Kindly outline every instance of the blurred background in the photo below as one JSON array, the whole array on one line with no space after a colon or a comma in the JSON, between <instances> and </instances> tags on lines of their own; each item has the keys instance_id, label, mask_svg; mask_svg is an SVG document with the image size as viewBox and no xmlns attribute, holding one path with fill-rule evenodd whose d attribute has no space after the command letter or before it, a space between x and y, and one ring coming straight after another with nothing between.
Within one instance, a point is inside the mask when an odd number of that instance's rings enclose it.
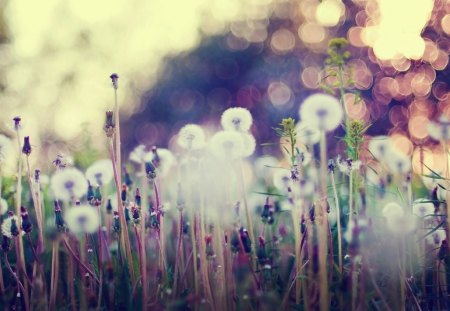
<instances>
[{"instance_id":1,"label":"blurred background","mask_svg":"<svg viewBox=\"0 0 450 311\"><path fill-rule=\"evenodd\" d=\"M318 90L323 77L328 40L337 37L346 37L352 54L350 63L357 90L361 90L362 102L352 105L353 96L348 94L350 117L364 120L372 125L368 134L390 134L400 149L411 155L418 146L433 154L438 145L428 138L427 122L443 114L450 117L448 56L450 51L450 0L296 0L151 0L44 0L40 1L2 0L0 6L0 132L11 133L12 118L19 114L23 120L23 134L31 136L32 142L49 160L57 154L70 154L87 146L104 153L106 143L102 129L105 110L112 109L114 96L109 75L116 71L119 75L119 99L122 115L122 135L125 151L130 151L138 144L171 146L171 137L186 123L195 122L217 130L222 112L230 106L246 106L253 114L255 121L252 131L259 143L275 140L273 129L283 117L291 116L298 119L298 107L306 96ZM258 154L272 152L271 147L258 147Z\"/></svg>"}]
</instances>

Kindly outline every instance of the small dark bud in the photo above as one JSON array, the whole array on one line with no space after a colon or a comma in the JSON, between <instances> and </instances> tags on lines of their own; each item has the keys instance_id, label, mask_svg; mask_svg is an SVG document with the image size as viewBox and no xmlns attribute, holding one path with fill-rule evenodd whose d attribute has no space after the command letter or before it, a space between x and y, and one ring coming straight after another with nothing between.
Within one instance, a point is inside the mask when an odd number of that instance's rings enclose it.
<instances>
[{"instance_id":1,"label":"small dark bud","mask_svg":"<svg viewBox=\"0 0 450 311\"><path fill-rule=\"evenodd\" d=\"M129 187L131 187L133 183L131 176L127 170L128 169L124 168L124 180L125 184Z\"/></svg>"},{"instance_id":2,"label":"small dark bud","mask_svg":"<svg viewBox=\"0 0 450 311\"><path fill-rule=\"evenodd\" d=\"M34 174L35 181L37 184L40 180L40 171L39 169L35 169L35 176Z\"/></svg>"},{"instance_id":3,"label":"small dark bud","mask_svg":"<svg viewBox=\"0 0 450 311\"><path fill-rule=\"evenodd\" d=\"M113 88L116 90L118 89L118 81L119 77L117 73L114 73L110 75L110 77L112 81Z\"/></svg>"},{"instance_id":4,"label":"small dark bud","mask_svg":"<svg viewBox=\"0 0 450 311\"><path fill-rule=\"evenodd\" d=\"M125 206L124 208L124 212L125 220L127 223L130 222L131 218L130 215L130 211L128 207L129 206Z\"/></svg>"},{"instance_id":5,"label":"small dark bud","mask_svg":"<svg viewBox=\"0 0 450 311\"><path fill-rule=\"evenodd\" d=\"M122 202L126 202L127 200L127 188L126 184L123 184L122 187L121 196Z\"/></svg>"},{"instance_id":6,"label":"small dark bud","mask_svg":"<svg viewBox=\"0 0 450 311\"><path fill-rule=\"evenodd\" d=\"M64 220L62 216L61 209L59 205L58 201L55 200L54 203L55 222L55 224L58 230L61 231L65 231L65 224Z\"/></svg>"},{"instance_id":7,"label":"small dark bud","mask_svg":"<svg viewBox=\"0 0 450 311\"><path fill-rule=\"evenodd\" d=\"M155 167L159 167L160 165L161 160L158 154L157 147L155 146L152 147L152 152L154 156L153 157L152 163L153 163Z\"/></svg>"},{"instance_id":8,"label":"small dark bud","mask_svg":"<svg viewBox=\"0 0 450 311\"><path fill-rule=\"evenodd\" d=\"M87 199L90 202L92 202L94 198L94 192L93 187L90 182L89 180L88 182Z\"/></svg>"},{"instance_id":9,"label":"small dark bud","mask_svg":"<svg viewBox=\"0 0 450 311\"><path fill-rule=\"evenodd\" d=\"M94 198L96 202L96 205L100 205L102 201L102 198L100 186L97 186L94 192Z\"/></svg>"},{"instance_id":10,"label":"small dark bud","mask_svg":"<svg viewBox=\"0 0 450 311\"><path fill-rule=\"evenodd\" d=\"M145 164L145 168L147 176L150 179L152 179L156 178L156 169L152 162L146 162Z\"/></svg>"},{"instance_id":11,"label":"small dark bud","mask_svg":"<svg viewBox=\"0 0 450 311\"><path fill-rule=\"evenodd\" d=\"M328 170L331 174L332 173L335 171L336 165L335 161L332 159L331 158L328 162Z\"/></svg>"},{"instance_id":12,"label":"small dark bud","mask_svg":"<svg viewBox=\"0 0 450 311\"><path fill-rule=\"evenodd\" d=\"M21 216L22 220L21 226L22 224L22 230L27 233L30 233L32 230L32 224L29 218L29 216L27 211L23 206L20 208L21 212Z\"/></svg>"},{"instance_id":13,"label":"small dark bud","mask_svg":"<svg viewBox=\"0 0 450 311\"><path fill-rule=\"evenodd\" d=\"M113 210L111 199L108 199L106 205L106 210L107 214L112 214L112 210Z\"/></svg>"},{"instance_id":14,"label":"small dark bud","mask_svg":"<svg viewBox=\"0 0 450 311\"><path fill-rule=\"evenodd\" d=\"M133 222L136 224L139 224L140 222L140 212L139 208L138 208L134 206L133 206L131 211L132 213Z\"/></svg>"},{"instance_id":15,"label":"small dark bud","mask_svg":"<svg viewBox=\"0 0 450 311\"><path fill-rule=\"evenodd\" d=\"M8 236L3 235L2 237L2 241L1 248L4 253L6 253L10 251L11 249L11 243L10 238L6 237Z\"/></svg>"},{"instance_id":16,"label":"small dark bud","mask_svg":"<svg viewBox=\"0 0 450 311\"><path fill-rule=\"evenodd\" d=\"M113 117L113 112L111 111L107 111L106 114L106 118L104 128L104 130L107 136L111 138L114 135L115 131L115 123Z\"/></svg>"},{"instance_id":17,"label":"small dark bud","mask_svg":"<svg viewBox=\"0 0 450 311\"><path fill-rule=\"evenodd\" d=\"M443 260L447 258L449 254L449 249L448 244L446 240L443 240L441 244L440 248L438 252L438 256L439 260Z\"/></svg>"},{"instance_id":18,"label":"small dark bud","mask_svg":"<svg viewBox=\"0 0 450 311\"><path fill-rule=\"evenodd\" d=\"M120 221L119 217L119 213L116 211L114 211L114 216L112 228L115 232L119 232L121 229Z\"/></svg>"},{"instance_id":19,"label":"small dark bud","mask_svg":"<svg viewBox=\"0 0 450 311\"><path fill-rule=\"evenodd\" d=\"M20 127L21 117L17 116L13 118L14 123L14 127L16 131L19 130Z\"/></svg>"},{"instance_id":20,"label":"small dark bud","mask_svg":"<svg viewBox=\"0 0 450 311\"><path fill-rule=\"evenodd\" d=\"M250 253L251 251L251 241L247 229L241 227L239 231L240 231L240 236L242 243L244 247L244 251L247 253Z\"/></svg>"},{"instance_id":21,"label":"small dark bud","mask_svg":"<svg viewBox=\"0 0 450 311\"><path fill-rule=\"evenodd\" d=\"M135 201L136 205L140 207L141 205L141 196L139 188L136 188L135 197Z\"/></svg>"},{"instance_id":22,"label":"small dark bud","mask_svg":"<svg viewBox=\"0 0 450 311\"><path fill-rule=\"evenodd\" d=\"M23 147L22 149L22 153L23 153L28 156L30 155L32 150L30 142L29 136L25 136L24 139Z\"/></svg>"}]
</instances>

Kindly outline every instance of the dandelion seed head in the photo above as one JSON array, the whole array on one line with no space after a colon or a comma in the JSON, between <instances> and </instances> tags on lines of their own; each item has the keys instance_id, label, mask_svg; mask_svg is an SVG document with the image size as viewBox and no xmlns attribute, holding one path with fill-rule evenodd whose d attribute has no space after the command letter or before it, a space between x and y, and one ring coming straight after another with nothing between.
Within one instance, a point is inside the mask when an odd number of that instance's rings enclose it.
<instances>
[{"instance_id":1,"label":"dandelion seed head","mask_svg":"<svg viewBox=\"0 0 450 311\"><path fill-rule=\"evenodd\" d=\"M306 120L303 121L299 122L298 122L295 128L296 130L297 136L296 134L297 141L308 146L311 146L318 143L320 140L320 130L315 126Z\"/></svg>"},{"instance_id":2,"label":"dandelion seed head","mask_svg":"<svg viewBox=\"0 0 450 311\"><path fill-rule=\"evenodd\" d=\"M85 195L86 191L88 187L88 183L83 173L79 170L75 168L66 168L66 169L57 171L51 178L51 188L56 199L58 199L67 202L71 201L73 199L78 199Z\"/></svg>"},{"instance_id":3,"label":"dandelion seed head","mask_svg":"<svg viewBox=\"0 0 450 311\"><path fill-rule=\"evenodd\" d=\"M450 138L450 120L445 116L441 116L437 122L430 121L428 124L428 132L429 136L437 140L449 140Z\"/></svg>"},{"instance_id":4,"label":"dandelion seed head","mask_svg":"<svg viewBox=\"0 0 450 311\"><path fill-rule=\"evenodd\" d=\"M428 199L422 198L414 201L412 209L413 214L419 217L424 217L428 215L433 215L434 213L434 207L433 203L429 202L430 200Z\"/></svg>"},{"instance_id":5,"label":"dandelion seed head","mask_svg":"<svg viewBox=\"0 0 450 311\"><path fill-rule=\"evenodd\" d=\"M284 192L289 188L292 186L291 176L291 172L289 170L283 169L277 169L274 171L273 178L273 185L278 189Z\"/></svg>"},{"instance_id":6,"label":"dandelion seed head","mask_svg":"<svg viewBox=\"0 0 450 311\"><path fill-rule=\"evenodd\" d=\"M87 180L93 184L97 184L101 186L107 185L112 179L114 175L111 159L101 159L92 164L86 171L86 176Z\"/></svg>"},{"instance_id":7,"label":"dandelion seed head","mask_svg":"<svg viewBox=\"0 0 450 311\"><path fill-rule=\"evenodd\" d=\"M403 209L398 203L394 202L388 202L384 207L382 211L382 215L388 219L397 219L403 217L404 213L404 211Z\"/></svg>"},{"instance_id":8,"label":"dandelion seed head","mask_svg":"<svg viewBox=\"0 0 450 311\"><path fill-rule=\"evenodd\" d=\"M10 212L7 217L3 222L1 227L3 235L9 238L12 238L18 234L13 231L15 231L20 230L18 229L19 223L19 218L11 212ZM25 232L21 231L22 235Z\"/></svg>"},{"instance_id":9,"label":"dandelion seed head","mask_svg":"<svg viewBox=\"0 0 450 311\"><path fill-rule=\"evenodd\" d=\"M171 169L176 163L176 161L175 157L171 151L167 149L163 148L157 148L158 166L157 165L158 174L161 176L167 176ZM150 162L154 163L155 161L156 156L153 152L149 152L144 155L144 158L145 162Z\"/></svg>"},{"instance_id":10,"label":"dandelion seed head","mask_svg":"<svg viewBox=\"0 0 450 311\"><path fill-rule=\"evenodd\" d=\"M228 109L223 112L221 119L221 124L224 130L232 130L234 131L245 132L249 130L253 122L252 116L248 109L240 107L234 107Z\"/></svg>"},{"instance_id":11,"label":"dandelion seed head","mask_svg":"<svg viewBox=\"0 0 450 311\"><path fill-rule=\"evenodd\" d=\"M262 179L266 179L269 175L270 178L272 174L274 170L275 169L271 167L275 167L278 165L278 161L275 157L271 156L261 156L254 161L254 170L257 177Z\"/></svg>"},{"instance_id":12,"label":"dandelion seed head","mask_svg":"<svg viewBox=\"0 0 450 311\"><path fill-rule=\"evenodd\" d=\"M387 155L385 161L391 173L396 174L406 174L410 172L412 167L411 160L409 157L404 154L394 150L391 150Z\"/></svg>"},{"instance_id":13,"label":"dandelion seed head","mask_svg":"<svg viewBox=\"0 0 450 311\"><path fill-rule=\"evenodd\" d=\"M150 156L151 153L147 151L146 150L146 146L141 144L141 145L136 146L130 154L129 156L129 160L134 162L138 164L140 164L146 161L146 158Z\"/></svg>"},{"instance_id":14,"label":"dandelion seed head","mask_svg":"<svg viewBox=\"0 0 450 311\"><path fill-rule=\"evenodd\" d=\"M193 124L188 124L181 128L178 134L178 138L177 143L183 148L193 150L202 149L205 145L205 135L204 130L200 126Z\"/></svg>"},{"instance_id":15,"label":"dandelion seed head","mask_svg":"<svg viewBox=\"0 0 450 311\"><path fill-rule=\"evenodd\" d=\"M345 159L345 160L338 156L337 161L338 167L341 172L347 175L348 175L352 174L350 173L356 170L359 170L361 165L361 161L357 160L355 161L349 158Z\"/></svg>"},{"instance_id":16,"label":"dandelion seed head","mask_svg":"<svg viewBox=\"0 0 450 311\"><path fill-rule=\"evenodd\" d=\"M212 137L209 143L209 148L212 154L218 158L227 159L235 159L243 157L244 151L244 141L241 133L236 132L232 131L219 131Z\"/></svg>"},{"instance_id":17,"label":"dandelion seed head","mask_svg":"<svg viewBox=\"0 0 450 311\"><path fill-rule=\"evenodd\" d=\"M8 210L8 204L6 200L2 198L0 198L0 215L1 215L5 214Z\"/></svg>"},{"instance_id":18,"label":"dandelion seed head","mask_svg":"<svg viewBox=\"0 0 450 311\"><path fill-rule=\"evenodd\" d=\"M392 143L391 139L387 136L375 136L370 139L369 143L368 148L370 152L376 159L381 160L385 159L387 155L392 149Z\"/></svg>"},{"instance_id":19,"label":"dandelion seed head","mask_svg":"<svg viewBox=\"0 0 450 311\"><path fill-rule=\"evenodd\" d=\"M331 131L337 128L341 122L343 118L343 111L341 105L338 100L334 97L330 95L324 94L315 94L310 96L305 99L300 107L299 113L301 120L306 120L314 127L322 131Z\"/></svg>"},{"instance_id":20,"label":"dandelion seed head","mask_svg":"<svg viewBox=\"0 0 450 311\"><path fill-rule=\"evenodd\" d=\"M4 135L0 134L0 166L14 155L13 147L12 143L10 139Z\"/></svg>"},{"instance_id":21,"label":"dandelion seed head","mask_svg":"<svg viewBox=\"0 0 450 311\"><path fill-rule=\"evenodd\" d=\"M252 155L253 155L254 152L256 147L256 141L253 135L248 133L243 133L241 134L243 141L243 148L242 157L248 157Z\"/></svg>"},{"instance_id":22,"label":"dandelion seed head","mask_svg":"<svg viewBox=\"0 0 450 311\"><path fill-rule=\"evenodd\" d=\"M98 213L96 208L86 205L80 205L78 206L74 206L67 209L64 219L68 228L71 232L76 234L81 233L95 233L98 229L100 225L100 221Z\"/></svg>"}]
</instances>

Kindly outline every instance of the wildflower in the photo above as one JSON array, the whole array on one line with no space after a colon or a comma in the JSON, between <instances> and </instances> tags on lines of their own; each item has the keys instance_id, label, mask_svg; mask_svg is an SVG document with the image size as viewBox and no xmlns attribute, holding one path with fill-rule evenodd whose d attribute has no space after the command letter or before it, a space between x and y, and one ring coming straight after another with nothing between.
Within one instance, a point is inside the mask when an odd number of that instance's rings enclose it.
<instances>
[{"instance_id":1,"label":"wildflower","mask_svg":"<svg viewBox=\"0 0 450 311\"><path fill-rule=\"evenodd\" d=\"M337 99L332 96L324 94L315 94L306 98L300 107L299 114L302 120L308 120L313 127L317 128L322 131L331 131L337 128L341 122L343 117L343 111L341 105Z\"/></svg>"},{"instance_id":2,"label":"wildflower","mask_svg":"<svg viewBox=\"0 0 450 311\"><path fill-rule=\"evenodd\" d=\"M191 150L195 150L203 148L205 145L205 135L203 130L200 126L193 124L188 124L181 128L178 134L178 144L183 148Z\"/></svg>"},{"instance_id":3,"label":"wildflower","mask_svg":"<svg viewBox=\"0 0 450 311\"><path fill-rule=\"evenodd\" d=\"M450 120L445 116L441 116L438 122L429 122L428 127L428 132L431 137L437 140L442 141L440 140L445 140L445 141L450 139Z\"/></svg>"},{"instance_id":4,"label":"wildflower","mask_svg":"<svg viewBox=\"0 0 450 311\"><path fill-rule=\"evenodd\" d=\"M335 161L332 159L331 158L328 162L328 170L331 174L332 173L335 171L336 165Z\"/></svg>"},{"instance_id":5,"label":"wildflower","mask_svg":"<svg viewBox=\"0 0 450 311\"><path fill-rule=\"evenodd\" d=\"M361 161L357 160L355 161L350 158L345 159L347 160L342 160L338 155L337 162L338 166L340 171L345 174L348 175L350 175L352 171L356 170L360 170L359 169L361 165Z\"/></svg>"},{"instance_id":6,"label":"wildflower","mask_svg":"<svg viewBox=\"0 0 450 311\"><path fill-rule=\"evenodd\" d=\"M414 201L412 209L414 215L418 216L419 217L424 217L435 214L434 213L434 206L432 202L429 201L431 200L425 199L418 199Z\"/></svg>"},{"instance_id":7,"label":"wildflower","mask_svg":"<svg viewBox=\"0 0 450 311\"><path fill-rule=\"evenodd\" d=\"M94 197L95 193L94 195L94 190L92 185L91 184L89 180L88 181L87 198L87 199L89 202L93 201Z\"/></svg>"},{"instance_id":8,"label":"wildflower","mask_svg":"<svg viewBox=\"0 0 450 311\"><path fill-rule=\"evenodd\" d=\"M24 141L22 149L22 153L28 156L30 155L32 150L30 142L30 140L29 136L25 136L24 139Z\"/></svg>"},{"instance_id":9,"label":"wildflower","mask_svg":"<svg viewBox=\"0 0 450 311\"><path fill-rule=\"evenodd\" d=\"M387 136L375 136L370 139L368 146L368 148L370 152L376 159L381 160L385 159L387 155L391 152L392 147L392 143L389 137Z\"/></svg>"},{"instance_id":10,"label":"wildflower","mask_svg":"<svg viewBox=\"0 0 450 311\"><path fill-rule=\"evenodd\" d=\"M410 172L411 170L411 161L409 157L399 152L395 151L392 151L387 155L386 159L387 165L392 174L406 174Z\"/></svg>"},{"instance_id":11,"label":"wildflower","mask_svg":"<svg viewBox=\"0 0 450 311\"><path fill-rule=\"evenodd\" d=\"M21 217L22 221L21 222L22 230L26 233L30 233L32 230L32 225L27 211L22 205L20 209L21 211Z\"/></svg>"},{"instance_id":12,"label":"wildflower","mask_svg":"<svg viewBox=\"0 0 450 311\"><path fill-rule=\"evenodd\" d=\"M300 122L296 125L295 129L297 133L296 138L297 136L297 141L305 145L310 146L317 144L320 140L320 131L312 124L306 120Z\"/></svg>"},{"instance_id":13,"label":"wildflower","mask_svg":"<svg viewBox=\"0 0 450 311\"><path fill-rule=\"evenodd\" d=\"M13 118L14 123L14 127L16 131L20 129L21 123L20 125L21 119L21 117L17 116Z\"/></svg>"},{"instance_id":14,"label":"wildflower","mask_svg":"<svg viewBox=\"0 0 450 311\"><path fill-rule=\"evenodd\" d=\"M147 153L145 157L146 162L147 161L151 161L157 169L158 173L162 176L167 176L167 175L172 167L174 166L176 161L174 156L170 150L163 148L159 148L153 147L151 153Z\"/></svg>"},{"instance_id":15,"label":"wildflower","mask_svg":"<svg viewBox=\"0 0 450 311\"><path fill-rule=\"evenodd\" d=\"M116 90L118 89L118 81L119 77L117 73L112 73L110 76L110 77L112 81L113 88Z\"/></svg>"},{"instance_id":16,"label":"wildflower","mask_svg":"<svg viewBox=\"0 0 450 311\"><path fill-rule=\"evenodd\" d=\"M8 216L3 222L1 227L3 235L9 238L15 237L19 235L20 231L19 232L18 222L18 218L12 211L8 212Z\"/></svg>"},{"instance_id":17,"label":"wildflower","mask_svg":"<svg viewBox=\"0 0 450 311\"><path fill-rule=\"evenodd\" d=\"M234 159L239 158L243 156L244 148L244 144L243 139L241 134L235 132L229 131L219 131L211 138L209 146L212 154L219 158L228 159Z\"/></svg>"},{"instance_id":18,"label":"wildflower","mask_svg":"<svg viewBox=\"0 0 450 311\"><path fill-rule=\"evenodd\" d=\"M96 209L90 206L86 205L80 205L68 209L65 214L65 218L68 229L72 232L76 234L81 233L92 233L96 232L99 227L100 223L99 216Z\"/></svg>"},{"instance_id":19,"label":"wildflower","mask_svg":"<svg viewBox=\"0 0 450 311\"><path fill-rule=\"evenodd\" d=\"M86 177L90 182L94 182L100 186L103 186L108 184L112 179L114 174L112 165L111 160L107 159L101 159L92 164L86 171Z\"/></svg>"},{"instance_id":20,"label":"wildflower","mask_svg":"<svg viewBox=\"0 0 450 311\"><path fill-rule=\"evenodd\" d=\"M63 156L58 154L56 157L56 159L52 162L58 170L59 169L64 169L67 165L67 163L63 161Z\"/></svg>"},{"instance_id":21,"label":"wildflower","mask_svg":"<svg viewBox=\"0 0 450 311\"><path fill-rule=\"evenodd\" d=\"M140 223L140 217L141 219L140 210L136 205L135 207L134 203L131 209L131 212L133 221L136 225Z\"/></svg>"},{"instance_id":22,"label":"wildflower","mask_svg":"<svg viewBox=\"0 0 450 311\"><path fill-rule=\"evenodd\" d=\"M107 137L111 138L114 135L115 131L115 123L113 117L113 112L111 111L106 111L106 118L104 128L105 134L106 132Z\"/></svg>"},{"instance_id":23,"label":"wildflower","mask_svg":"<svg viewBox=\"0 0 450 311\"><path fill-rule=\"evenodd\" d=\"M88 185L87 181L84 176L82 172L75 168L69 168L61 171L58 171L52 176L51 181L51 187L53 191L55 198L68 202L74 199L78 199L82 197L86 192Z\"/></svg>"},{"instance_id":24,"label":"wildflower","mask_svg":"<svg viewBox=\"0 0 450 311\"><path fill-rule=\"evenodd\" d=\"M274 220L274 210L273 206L269 204L269 198L266 198L266 202L264 206L261 214L262 222L265 223L269 224L273 224Z\"/></svg>"},{"instance_id":25,"label":"wildflower","mask_svg":"<svg viewBox=\"0 0 450 311\"><path fill-rule=\"evenodd\" d=\"M133 181L130 174L129 174L128 170L124 167L124 183L129 187L131 187L133 185Z\"/></svg>"},{"instance_id":26,"label":"wildflower","mask_svg":"<svg viewBox=\"0 0 450 311\"><path fill-rule=\"evenodd\" d=\"M231 130L241 132L245 132L249 130L251 126L253 121L252 116L248 109L240 107L235 107L227 109L223 112L221 119L221 124L224 130Z\"/></svg>"},{"instance_id":27,"label":"wildflower","mask_svg":"<svg viewBox=\"0 0 450 311\"><path fill-rule=\"evenodd\" d=\"M8 210L8 204L6 200L2 198L0 198L0 215L1 215L5 214Z\"/></svg>"},{"instance_id":28,"label":"wildflower","mask_svg":"<svg viewBox=\"0 0 450 311\"><path fill-rule=\"evenodd\" d=\"M4 163L7 159L11 158L11 157L13 154L13 146L10 139L7 137L1 134L0 135L0 164Z\"/></svg>"},{"instance_id":29,"label":"wildflower","mask_svg":"<svg viewBox=\"0 0 450 311\"><path fill-rule=\"evenodd\" d=\"M107 200L106 206L106 210L107 214L111 214L113 209L112 202L112 201L109 197Z\"/></svg>"}]
</instances>

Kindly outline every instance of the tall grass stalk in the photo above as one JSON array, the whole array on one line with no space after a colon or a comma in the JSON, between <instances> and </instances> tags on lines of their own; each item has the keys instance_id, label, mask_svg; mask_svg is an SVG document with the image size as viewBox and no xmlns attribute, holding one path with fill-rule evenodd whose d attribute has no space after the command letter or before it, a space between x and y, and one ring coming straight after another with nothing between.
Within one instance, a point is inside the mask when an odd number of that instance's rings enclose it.
<instances>
[{"instance_id":1,"label":"tall grass stalk","mask_svg":"<svg viewBox=\"0 0 450 311\"><path fill-rule=\"evenodd\" d=\"M142 306L143 310L147 310L148 296L148 292L147 269L147 260L146 247L147 243L146 232L147 207L148 189L148 182L146 176L145 163L141 163L141 172L142 176L141 183L141 204L140 208L141 212L140 226L140 238L141 242L140 246L141 248L140 252L141 254L140 261L142 282L143 298L143 302Z\"/></svg>"},{"instance_id":2,"label":"tall grass stalk","mask_svg":"<svg viewBox=\"0 0 450 311\"><path fill-rule=\"evenodd\" d=\"M321 130L320 149L320 167L321 189L321 198L319 202L320 213L315 212L317 216L320 216L317 221L319 222L318 227L319 259L319 263L320 301L320 311L327 311L329 308L328 283L327 270L327 258L328 254L327 247L327 231L328 223L326 214L327 188L327 153L326 132Z\"/></svg>"},{"instance_id":3,"label":"tall grass stalk","mask_svg":"<svg viewBox=\"0 0 450 311\"><path fill-rule=\"evenodd\" d=\"M336 208L337 225L338 251L338 262L339 272L341 275L343 271L342 254L342 239L341 226L341 222L339 198L337 192L336 184L335 182L334 171L330 169L330 173L332 186L334 197Z\"/></svg>"},{"instance_id":4,"label":"tall grass stalk","mask_svg":"<svg viewBox=\"0 0 450 311\"><path fill-rule=\"evenodd\" d=\"M17 179L16 198L15 202L16 212L18 219L18 228L22 227L21 211L20 210L21 206L22 186L22 152L20 131L20 127L17 122L15 128L18 150ZM20 234L16 239L17 245L17 275L19 279L21 274L23 273L25 281L28 277L26 273L25 259L23 243L22 235ZM25 305L29 308L28 282L23 282L24 286L24 297Z\"/></svg>"}]
</instances>

